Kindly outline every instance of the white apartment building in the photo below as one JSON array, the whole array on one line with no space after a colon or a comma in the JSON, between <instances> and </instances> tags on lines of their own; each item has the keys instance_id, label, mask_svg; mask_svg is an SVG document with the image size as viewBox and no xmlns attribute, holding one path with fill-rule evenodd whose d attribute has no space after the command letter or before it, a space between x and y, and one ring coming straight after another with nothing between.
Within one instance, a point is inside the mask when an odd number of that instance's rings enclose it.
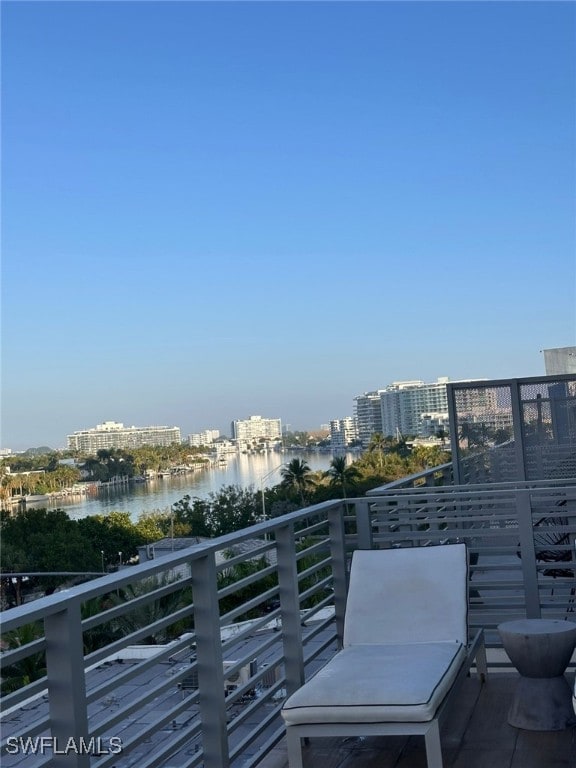
<instances>
[{"instance_id":1,"label":"white apartment building","mask_svg":"<svg viewBox=\"0 0 576 768\"><path fill-rule=\"evenodd\" d=\"M195 447L206 446L210 445L220 438L220 430L205 430L204 431L190 434L188 437L189 446Z\"/></svg>"},{"instance_id":2,"label":"white apartment building","mask_svg":"<svg viewBox=\"0 0 576 768\"><path fill-rule=\"evenodd\" d=\"M477 387L457 389L455 393L455 403L459 418L468 417L468 420L474 421L481 417L486 413L495 413L501 410L502 406L507 407L507 403L499 404L498 399L500 395L504 394L505 390L498 388L481 386Z\"/></svg>"},{"instance_id":3,"label":"white apartment building","mask_svg":"<svg viewBox=\"0 0 576 768\"><path fill-rule=\"evenodd\" d=\"M245 443L252 442L261 438L270 441L281 441L282 433L281 419L264 418L259 415L254 415L244 420L234 420L231 425L231 430L232 438L240 443Z\"/></svg>"},{"instance_id":4,"label":"white apartment building","mask_svg":"<svg viewBox=\"0 0 576 768\"><path fill-rule=\"evenodd\" d=\"M448 377L441 377L436 382L427 384L420 380L394 382L381 393L382 433L386 436L397 436L399 432L404 436L416 436L420 434L423 414L438 413L448 414L447 387Z\"/></svg>"},{"instance_id":5,"label":"white apartment building","mask_svg":"<svg viewBox=\"0 0 576 768\"><path fill-rule=\"evenodd\" d=\"M441 428L447 431L449 427L449 417L447 391L448 377L441 377L432 383L426 383L420 380L400 381L394 382L383 389L367 392L355 398L355 414L358 425L359 438L365 447L369 444L371 437L376 433L381 433L385 436L398 437L400 433L403 437L414 436L429 436L433 431ZM496 406L484 389L466 389L458 392L458 397L466 401L459 404L459 409L472 414Z\"/></svg>"},{"instance_id":6,"label":"white apartment building","mask_svg":"<svg viewBox=\"0 0 576 768\"><path fill-rule=\"evenodd\" d=\"M440 413L425 413L421 415L419 436L426 438L435 437L441 432L445 438L449 436L449 417L448 413L442 412Z\"/></svg>"},{"instance_id":7,"label":"white apartment building","mask_svg":"<svg viewBox=\"0 0 576 768\"><path fill-rule=\"evenodd\" d=\"M126 427L121 423L108 421L90 429L77 431L67 437L68 449L81 451L89 453L95 453L100 449L122 448L127 449L145 446L164 446L181 442L180 427L152 426L140 428L134 426Z\"/></svg>"},{"instance_id":8,"label":"white apartment building","mask_svg":"<svg viewBox=\"0 0 576 768\"><path fill-rule=\"evenodd\" d=\"M380 389L375 391L367 392L354 398L355 404L355 416L357 423L358 437L364 447L367 447L373 434L382 432L381 394L386 390Z\"/></svg>"},{"instance_id":9,"label":"white apartment building","mask_svg":"<svg viewBox=\"0 0 576 768\"><path fill-rule=\"evenodd\" d=\"M335 419L330 421L330 440L332 449L345 449L357 441L359 437L357 421L355 417L346 417L342 419Z\"/></svg>"}]
</instances>

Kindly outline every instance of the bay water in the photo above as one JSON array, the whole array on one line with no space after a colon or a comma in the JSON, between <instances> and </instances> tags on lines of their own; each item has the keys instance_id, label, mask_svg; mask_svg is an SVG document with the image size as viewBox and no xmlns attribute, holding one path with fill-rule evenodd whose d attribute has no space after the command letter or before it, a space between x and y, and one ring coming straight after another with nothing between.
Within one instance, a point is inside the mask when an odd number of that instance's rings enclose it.
<instances>
[{"instance_id":1,"label":"bay water","mask_svg":"<svg viewBox=\"0 0 576 768\"><path fill-rule=\"evenodd\" d=\"M260 454L231 454L226 463L182 475L173 475L144 482L102 488L95 494L57 499L39 504L27 505L63 509L73 519L116 511L128 512L134 522L143 513L157 511L167 512L172 504L187 496L205 498L212 492L218 492L223 486L235 485L260 491L262 487L271 487L281 482L281 468L295 457L305 460L313 471L327 471L333 457L331 453L291 451Z\"/></svg>"}]
</instances>

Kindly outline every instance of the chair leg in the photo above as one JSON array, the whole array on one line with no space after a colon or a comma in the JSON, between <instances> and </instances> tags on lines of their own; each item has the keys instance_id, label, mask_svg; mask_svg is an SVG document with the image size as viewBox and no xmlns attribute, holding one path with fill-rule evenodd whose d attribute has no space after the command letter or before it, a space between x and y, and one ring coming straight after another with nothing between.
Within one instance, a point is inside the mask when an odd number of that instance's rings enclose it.
<instances>
[{"instance_id":1,"label":"chair leg","mask_svg":"<svg viewBox=\"0 0 576 768\"><path fill-rule=\"evenodd\" d=\"M430 727L425 734L425 740L427 760L427 768L443 768L443 763L438 720L433 720L430 725Z\"/></svg>"},{"instance_id":2,"label":"chair leg","mask_svg":"<svg viewBox=\"0 0 576 768\"><path fill-rule=\"evenodd\" d=\"M288 762L289 768L303 768L302 749L301 739L296 729L287 726L286 730L286 734L288 758Z\"/></svg>"},{"instance_id":3,"label":"chair leg","mask_svg":"<svg viewBox=\"0 0 576 768\"><path fill-rule=\"evenodd\" d=\"M486 649L483 641L482 644L478 647L476 655L476 665L477 673L481 681L484 682L486 681L488 674L487 662Z\"/></svg>"}]
</instances>

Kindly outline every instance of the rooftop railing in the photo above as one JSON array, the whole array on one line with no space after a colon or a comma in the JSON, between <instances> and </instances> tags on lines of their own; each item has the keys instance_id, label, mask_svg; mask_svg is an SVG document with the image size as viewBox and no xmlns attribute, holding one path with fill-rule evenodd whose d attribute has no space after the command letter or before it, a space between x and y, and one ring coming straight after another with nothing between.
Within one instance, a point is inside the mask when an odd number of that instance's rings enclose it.
<instances>
[{"instance_id":1,"label":"rooftop railing","mask_svg":"<svg viewBox=\"0 0 576 768\"><path fill-rule=\"evenodd\" d=\"M290 694L337 650L342 634L349 559L354 549L436 545L465 540L470 550L470 630L485 627L491 645L498 645L496 629L499 622L520 616L576 619L573 542L576 535L576 481L457 487L437 484L444 471L437 468L407 482L408 488L386 487L367 497L325 502L115 574L3 612L2 635L22 644L2 652L3 681L13 681L15 689L3 697L3 765L122 768L136 764L141 768L257 766L284 734L279 712L285 695Z\"/></svg>"}]
</instances>

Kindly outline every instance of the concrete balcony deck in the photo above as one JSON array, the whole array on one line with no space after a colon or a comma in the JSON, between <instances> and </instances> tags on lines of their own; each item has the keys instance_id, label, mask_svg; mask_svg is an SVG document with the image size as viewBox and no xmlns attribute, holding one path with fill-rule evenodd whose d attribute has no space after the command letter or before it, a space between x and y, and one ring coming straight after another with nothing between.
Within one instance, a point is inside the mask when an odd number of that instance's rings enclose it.
<instances>
[{"instance_id":1,"label":"concrete balcony deck","mask_svg":"<svg viewBox=\"0 0 576 768\"><path fill-rule=\"evenodd\" d=\"M574 768L576 764L576 728L553 732L537 732L516 729L507 724L507 713L512 697L517 675L506 673L493 673L482 687L474 676L466 680L441 731L445 768ZM304 750L305 767L313 768L417 768L427 768L423 737L366 737L368 738L311 740ZM288 768L285 745L283 741L259 764L259 768Z\"/></svg>"}]
</instances>

